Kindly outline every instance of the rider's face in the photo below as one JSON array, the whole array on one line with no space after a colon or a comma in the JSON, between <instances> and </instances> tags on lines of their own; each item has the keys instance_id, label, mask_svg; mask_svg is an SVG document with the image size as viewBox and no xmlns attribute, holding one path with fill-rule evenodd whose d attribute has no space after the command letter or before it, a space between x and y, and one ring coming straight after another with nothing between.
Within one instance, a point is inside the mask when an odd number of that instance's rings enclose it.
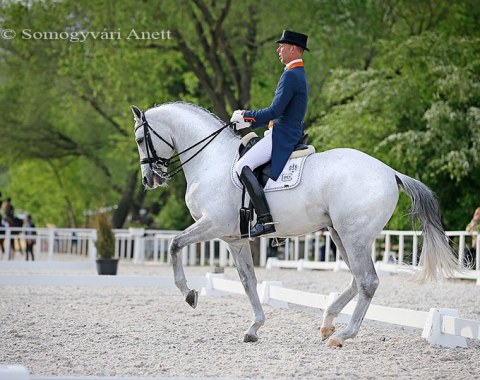
<instances>
[{"instance_id":1,"label":"rider's face","mask_svg":"<svg viewBox=\"0 0 480 380\"><path fill-rule=\"evenodd\" d=\"M286 65L287 64L292 60L292 55L295 48L295 46L290 44L282 43L280 43L276 51L279 55L279 58L282 63Z\"/></svg>"}]
</instances>

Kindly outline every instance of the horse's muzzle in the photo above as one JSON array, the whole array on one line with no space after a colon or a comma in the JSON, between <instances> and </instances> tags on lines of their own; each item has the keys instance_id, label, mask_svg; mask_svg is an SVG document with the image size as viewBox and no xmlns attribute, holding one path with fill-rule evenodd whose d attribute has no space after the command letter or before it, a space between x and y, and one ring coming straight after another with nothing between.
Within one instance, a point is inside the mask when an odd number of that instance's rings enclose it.
<instances>
[{"instance_id":1,"label":"horse's muzzle","mask_svg":"<svg viewBox=\"0 0 480 380\"><path fill-rule=\"evenodd\" d=\"M166 179L165 178L160 176L153 172L152 176L143 176L142 180L142 184L148 189L153 189L166 183Z\"/></svg>"}]
</instances>

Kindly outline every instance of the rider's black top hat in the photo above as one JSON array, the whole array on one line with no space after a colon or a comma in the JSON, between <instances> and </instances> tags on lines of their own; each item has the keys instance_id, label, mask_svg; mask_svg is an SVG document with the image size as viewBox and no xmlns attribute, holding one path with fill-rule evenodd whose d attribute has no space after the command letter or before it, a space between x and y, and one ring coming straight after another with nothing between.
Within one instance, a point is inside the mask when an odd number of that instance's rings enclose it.
<instances>
[{"instance_id":1,"label":"rider's black top hat","mask_svg":"<svg viewBox=\"0 0 480 380\"><path fill-rule=\"evenodd\" d=\"M308 36L304 34L292 31L284 30L280 39L275 42L278 43L286 43L298 46L308 51L310 50L307 47L307 42Z\"/></svg>"}]
</instances>

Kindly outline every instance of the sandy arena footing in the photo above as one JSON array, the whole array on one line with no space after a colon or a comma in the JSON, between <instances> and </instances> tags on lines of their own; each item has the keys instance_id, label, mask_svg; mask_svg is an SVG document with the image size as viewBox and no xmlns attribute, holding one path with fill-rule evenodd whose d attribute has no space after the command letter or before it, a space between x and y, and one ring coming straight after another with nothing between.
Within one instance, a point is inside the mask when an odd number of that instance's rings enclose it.
<instances>
[{"instance_id":1,"label":"sandy arena footing","mask_svg":"<svg viewBox=\"0 0 480 380\"><path fill-rule=\"evenodd\" d=\"M232 296L224 298L201 297L195 311L186 304L178 290L172 288L51 286L13 286L0 286L0 364L22 364L34 376L95 376L183 378L260 378L275 379L298 378L306 379L321 378L363 379L384 378L460 379L480 377L480 341L468 340L468 349L449 349L430 346L421 336L421 330L365 320L356 339L348 340L342 349L330 349L320 339L321 312L298 307L283 311L265 305L266 323L259 331L260 340L256 343L243 344L243 333L251 321L252 311L246 296ZM480 321L480 287L472 281L452 281L418 286L400 275L380 275L380 284L373 302L380 305L426 311L433 307L457 308L461 317ZM256 269L258 281L279 280L288 288L324 294L341 291L350 281L349 272L277 270ZM172 276L172 268L165 266L148 264L140 266L121 261L119 275ZM89 269L69 270L24 270L0 269L0 274L41 273L82 275L93 274ZM207 267L186 268L187 277L204 276L211 269ZM235 268L226 268L226 278L238 280Z\"/></svg>"}]
</instances>

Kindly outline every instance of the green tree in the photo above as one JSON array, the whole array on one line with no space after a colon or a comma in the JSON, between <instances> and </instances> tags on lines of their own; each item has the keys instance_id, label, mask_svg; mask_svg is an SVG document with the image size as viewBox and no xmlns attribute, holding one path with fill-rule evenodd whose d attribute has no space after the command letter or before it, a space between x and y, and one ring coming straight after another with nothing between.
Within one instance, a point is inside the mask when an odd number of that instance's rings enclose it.
<instances>
[{"instance_id":1,"label":"green tree","mask_svg":"<svg viewBox=\"0 0 480 380\"><path fill-rule=\"evenodd\" d=\"M476 64L479 11L473 0L461 0L453 3L443 0L364 0L257 1L205 0L145 2L91 0L87 2L65 1L5 1L0 4L0 27L17 30L18 36L13 40L0 39L0 142L2 149L0 160L0 181L4 194L17 199L16 204L39 216L37 223L51 222L61 225L79 225L85 221L84 211L104 205L118 205L113 214L114 227L125 225L130 216L134 221L142 208L147 209L154 203L160 206L159 226L179 229L191 222L183 202L185 181L173 181L170 187L146 193L140 184L138 158L133 138L130 105L135 104L145 109L157 103L184 99L204 106L226 120L234 109L269 106L282 66L277 59L274 42L284 28L308 33L311 51L305 57L310 87L310 98L306 124L320 149L349 146L365 150L408 174L424 180L438 192L449 224L456 226L477 200L471 191L479 186L470 175L478 168L475 143L477 116L475 109L478 68ZM121 38L89 38L84 41L22 38L20 32L26 29L33 31L80 32L119 33ZM136 32L170 30L172 39L125 39L132 29ZM459 135L469 144L459 146ZM431 139L435 144L424 144L425 138Z\"/></svg>"},{"instance_id":2,"label":"green tree","mask_svg":"<svg viewBox=\"0 0 480 380\"><path fill-rule=\"evenodd\" d=\"M479 168L479 113L480 63L479 40L475 38L452 37L448 38L429 33L409 38L402 43L385 43L374 68L367 70L337 70L324 88L330 110L315 133L317 140L326 148L348 146L360 149L381 159L395 168L418 178L428 184L436 191L445 210L445 223L454 228L461 228L466 217L475 206L471 195L479 184L474 174Z\"/></svg>"}]
</instances>

